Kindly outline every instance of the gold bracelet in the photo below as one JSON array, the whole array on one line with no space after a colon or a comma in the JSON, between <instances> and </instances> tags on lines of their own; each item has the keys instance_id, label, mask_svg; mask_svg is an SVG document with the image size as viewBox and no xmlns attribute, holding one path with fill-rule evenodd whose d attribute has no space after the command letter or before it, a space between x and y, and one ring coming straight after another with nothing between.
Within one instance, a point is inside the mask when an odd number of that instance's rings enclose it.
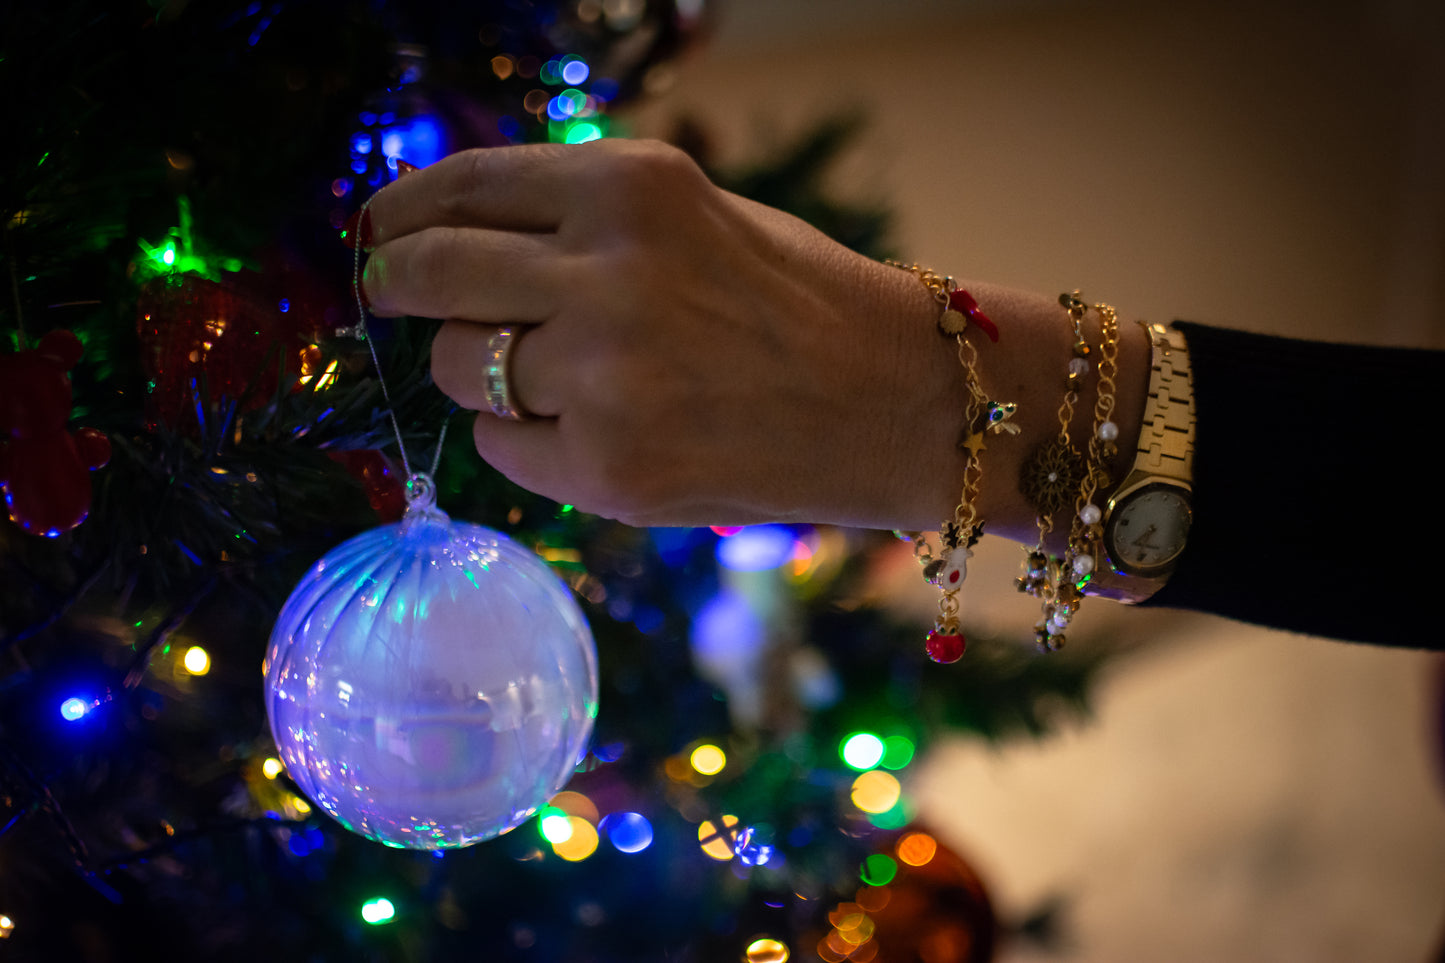
<instances>
[{"instance_id":1,"label":"gold bracelet","mask_svg":"<svg viewBox=\"0 0 1445 963\"><path fill-rule=\"evenodd\" d=\"M1033 549L1025 547L1025 571L1016 583L1019 590L1043 599L1049 597L1058 581L1060 558L1050 558L1045 547L1046 538L1053 531L1054 515L1068 505L1071 496L1078 488L1086 471L1084 457L1072 441L1070 428L1084 378L1090 369L1089 358L1092 351L1083 334L1082 323L1088 306L1072 295L1064 294L1058 299L1066 311L1074 333L1073 357L1069 364L1065 381L1065 394L1058 411L1059 433L1054 439L1038 446L1025 461L1020 470L1020 492L1035 509L1039 540Z\"/></svg>"},{"instance_id":2,"label":"gold bracelet","mask_svg":"<svg viewBox=\"0 0 1445 963\"><path fill-rule=\"evenodd\" d=\"M1117 426L1112 420L1115 398L1118 349L1117 312L1108 304L1094 304L1094 309L1099 314L1102 337L1096 369L1098 381L1092 430L1088 444L1086 466L1075 502L1069 538L1056 578L1043 599L1042 619L1035 627L1035 643L1041 651L1056 651L1064 645L1066 632L1082 601L1085 586L1092 577L1102 536L1102 511L1094 502L1095 493L1110 488L1109 462L1117 453ZM1076 290L1069 305L1072 313L1084 305Z\"/></svg>"},{"instance_id":3,"label":"gold bracelet","mask_svg":"<svg viewBox=\"0 0 1445 963\"><path fill-rule=\"evenodd\" d=\"M990 401L979 383L977 348L965 337L970 326L978 328L993 341L998 341L997 329L966 290L959 288L953 279L916 265L886 260L889 265L914 273L942 309L937 323L940 333L956 340L958 358L964 372L968 397L964 412L964 426L958 446L967 454L960 498L952 516L940 526L940 546L935 552L921 533L897 533L911 540L927 581L940 587L939 616L924 645L933 662L953 663L963 656L967 644L958 617L958 594L966 577L967 560L972 556L972 547L982 535L983 521L976 508L982 475L981 457L987 431L1017 433L1019 427L1007 421L1016 412L1016 404Z\"/></svg>"}]
</instances>

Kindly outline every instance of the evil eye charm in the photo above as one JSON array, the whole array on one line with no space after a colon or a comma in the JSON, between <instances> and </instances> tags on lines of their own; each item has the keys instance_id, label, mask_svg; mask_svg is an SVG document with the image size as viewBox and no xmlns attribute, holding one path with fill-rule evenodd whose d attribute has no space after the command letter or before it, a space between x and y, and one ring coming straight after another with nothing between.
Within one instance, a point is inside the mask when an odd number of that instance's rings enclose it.
<instances>
[{"instance_id":1,"label":"evil eye charm","mask_svg":"<svg viewBox=\"0 0 1445 963\"><path fill-rule=\"evenodd\" d=\"M1017 434L1020 430L1019 426L1008 421L1017 411L1017 403L1002 403L989 401L985 413L986 424L985 431L1003 431L1012 434Z\"/></svg>"}]
</instances>

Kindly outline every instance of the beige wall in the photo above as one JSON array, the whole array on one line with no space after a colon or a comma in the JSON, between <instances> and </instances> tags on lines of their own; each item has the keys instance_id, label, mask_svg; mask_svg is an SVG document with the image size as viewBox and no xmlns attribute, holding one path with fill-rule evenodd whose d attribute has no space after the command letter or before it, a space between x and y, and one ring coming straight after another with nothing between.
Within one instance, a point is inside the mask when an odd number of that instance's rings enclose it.
<instances>
[{"instance_id":1,"label":"beige wall","mask_svg":"<svg viewBox=\"0 0 1445 963\"><path fill-rule=\"evenodd\" d=\"M1435 62L1445 6L1430 0L1295 4L732 0L711 43L672 70L673 86L632 116L637 134L663 134L678 115L702 121L727 159L754 160L820 115L856 106L872 120L864 141L838 173L845 194L877 198L898 214L897 247L908 256L949 271L1052 292L1077 287L1135 317L1182 317L1280 334L1445 347L1445 73ZM912 784L923 814L976 860L1006 911L1019 912L1053 891L1074 896L1075 961L1424 961L1445 936L1445 805L1429 727L1439 658L1271 634L1204 617L1152 616L1096 604L1080 617L1075 645L1143 646L1100 687L1096 721L1049 741L994 750L960 742L934 754ZM1033 613L1008 586L1017 563L1016 546L986 541L964 604L975 624L1026 631ZM1281 559L1281 566L1322 571L1321 605L1349 589L1324 583L1327 559ZM924 614L928 601L909 578L890 590ZM1018 946L1005 959L1034 959Z\"/></svg>"},{"instance_id":2,"label":"beige wall","mask_svg":"<svg viewBox=\"0 0 1445 963\"><path fill-rule=\"evenodd\" d=\"M1445 87L1429 49L1445 29L1429 0L1394 3L870 3L818 0L737 0L722 4L715 40L675 69L676 85L636 118L639 133L666 131L666 119L687 114L702 119L732 159L752 159L814 118L843 108L862 108L872 125L840 181L849 193L877 196L899 214L898 244L912 256L958 274L1053 290L1077 286L1140 317L1184 316L1247 328L1352 340L1445 344L1445 122ZM848 13L829 27L829 10Z\"/></svg>"}]
</instances>

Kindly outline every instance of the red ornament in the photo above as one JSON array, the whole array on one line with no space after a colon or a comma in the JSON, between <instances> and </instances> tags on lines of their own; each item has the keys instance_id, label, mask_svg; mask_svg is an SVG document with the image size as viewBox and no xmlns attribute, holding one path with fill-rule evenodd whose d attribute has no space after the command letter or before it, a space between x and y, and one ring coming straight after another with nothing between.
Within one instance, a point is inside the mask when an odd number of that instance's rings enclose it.
<instances>
[{"instance_id":1,"label":"red ornament","mask_svg":"<svg viewBox=\"0 0 1445 963\"><path fill-rule=\"evenodd\" d=\"M352 476L362 481L370 504L383 524L399 521L407 508L405 482L399 467L389 458L376 450L330 451L329 457L345 467Z\"/></svg>"},{"instance_id":2,"label":"red ornament","mask_svg":"<svg viewBox=\"0 0 1445 963\"><path fill-rule=\"evenodd\" d=\"M948 631L936 628L927 635L926 646L927 653L934 662L942 664L951 664L962 658L966 648L966 639L960 630Z\"/></svg>"},{"instance_id":3,"label":"red ornament","mask_svg":"<svg viewBox=\"0 0 1445 963\"><path fill-rule=\"evenodd\" d=\"M301 372L304 356L320 323L315 310L295 297L259 297L236 276L219 283L194 275L177 274L158 278L143 286L136 306L143 368L151 384L148 405L151 422L195 432L201 420L218 412L223 401L236 401L241 411L254 410L274 400L281 371L294 376Z\"/></svg>"},{"instance_id":4,"label":"red ornament","mask_svg":"<svg viewBox=\"0 0 1445 963\"><path fill-rule=\"evenodd\" d=\"M887 886L882 905L870 911L881 959L896 963L984 963L993 959L998 939L998 925L986 887L968 861L916 826L902 832L891 848L891 855L897 860L898 874ZM882 894L859 893L860 903Z\"/></svg>"},{"instance_id":5,"label":"red ornament","mask_svg":"<svg viewBox=\"0 0 1445 963\"><path fill-rule=\"evenodd\" d=\"M79 339L70 331L58 330L43 336L37 349L0 357L0 483L11 520L29 534L54 537L79 525L89 513L91 497L90 471L105 466L111 456L109 439L95 429L82 429L72 434L66 430L72 407L72 390L68 372L78 361L83 350Z\"/></svg>"}]
</instances>

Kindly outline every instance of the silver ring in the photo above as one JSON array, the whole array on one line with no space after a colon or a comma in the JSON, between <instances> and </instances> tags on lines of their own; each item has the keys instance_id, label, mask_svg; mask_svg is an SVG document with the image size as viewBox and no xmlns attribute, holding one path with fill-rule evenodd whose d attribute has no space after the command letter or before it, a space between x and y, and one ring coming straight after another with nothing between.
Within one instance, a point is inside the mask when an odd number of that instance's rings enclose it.
<instances>
[{"instance_id":1,"label":"silver ring","mask_svg":"<svg viewBox=\"0 0 1445 963\"><path fill-rule=\"evenodd\" d=\"M515 403L509 379L510 352L519 338L519 329L511 327L499 327L489 338L487 344L487 358L484 375L484 391L487 402L493 414L505 420L520 421L530 417Z\"/></svg>"}]
</instances>

